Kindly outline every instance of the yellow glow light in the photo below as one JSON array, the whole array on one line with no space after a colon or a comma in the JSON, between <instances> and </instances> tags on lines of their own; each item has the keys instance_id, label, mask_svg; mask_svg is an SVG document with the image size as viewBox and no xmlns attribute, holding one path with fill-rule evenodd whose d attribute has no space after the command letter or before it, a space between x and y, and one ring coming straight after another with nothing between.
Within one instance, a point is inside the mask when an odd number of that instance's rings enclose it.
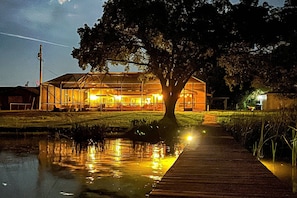
<instances>
[{"instance_id":1,"label":"yellow glow light","mask_svg":"<svg viewBox=\"0 0 297 198\"><path fill-rule=\"evenodd\" d=\"M189 142L193 140L193 136L189 135L187 137L187 141L189 141Z\"/></svg>"},{"instance_id":2,"label":"yellow glow light","mask_svg":"<svg viewBox=\"0 0 297 198\"><path fill-rule=\"evenodd\" d=\"M153 94L153 95L156 99L161 100L163 99L163 95L161 94Z\"/></svg>"},{"instance_id":3,"label":"yellow glow light","mask_svg":"<svg viewBox=\"0 0 297 198\"><path fill-rule=\"evenodd\" d=\"M90 95L90 100L97 100L99 97L96 95Z\"/></svg>"},{"instance_id":4,"label":"yellow glow light","mask_svg":"<svg viewBox=\"0 0 297 198\"><path fill-rule=\"evenodd\" d=\"M122 96L120 95L116 95L113 97L117 100L121 100L122 98Z\"/></svg>"},{"instance_id":5,"label":"yellow glow light","mask_svg":"<svg viewBox=\"0 0 297 198\"><path fill-rule=\"evenodd\" d=\"M159 95L158 98L158 100L162 100L163 99L163 95Z\"/></svg>"},{"instance_id":6,"label":"yellow glow light","mask_svg":"<svg viewBox=\"0 0 297 198\"><path fill-rule=\"evenodd\" d=\"M150 104L151 102L151 98L146 98L146 104Z\"/></svg>"}]
</instances>

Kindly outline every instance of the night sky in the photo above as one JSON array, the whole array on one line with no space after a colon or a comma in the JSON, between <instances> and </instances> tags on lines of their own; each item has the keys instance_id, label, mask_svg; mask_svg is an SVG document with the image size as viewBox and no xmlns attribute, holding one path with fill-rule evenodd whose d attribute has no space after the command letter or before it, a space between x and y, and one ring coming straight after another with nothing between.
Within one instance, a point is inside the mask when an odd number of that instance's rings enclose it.
<instances>
[{"instance_id":1,"label":"night sky","mask_svg":"<svg viewBox=\"0 0 297 198\"><path fill-rule=\"evenodd\" d=\"M28 81L30 86L35 86L39 84L39 62L38 58L39 46L43 45L43 82L67 73L88 72L82 70L78 67L77 60L72 58L71 54L73 47L79 47L79 37L76 30L86 24L93 26L102 15L102 6L105 0L1 0L0 9L0 87L9 86L24 86ZM271 5L278 6L283 6L285 0L267 0ZM123 67L118 69L113 69L110 71L122 71Z\"/></svg>"}]
</instances>

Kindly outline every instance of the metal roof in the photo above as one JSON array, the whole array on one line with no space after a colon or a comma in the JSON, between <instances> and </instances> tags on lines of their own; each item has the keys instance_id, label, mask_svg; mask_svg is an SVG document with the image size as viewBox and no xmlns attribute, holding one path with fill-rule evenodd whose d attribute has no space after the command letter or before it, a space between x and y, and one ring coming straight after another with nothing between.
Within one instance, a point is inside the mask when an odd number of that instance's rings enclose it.
<instances>
[{"instance_id":1,"label":"metal roof","mask_svg":"<svg viewBox=\"0 0 297 198\"><path fill-rule=\"evenodd\" d=\"M95 88L110 87L114 87L111 85L120 84L123 86L128 83L130 87L134 84L138 86L142 81L140 80L144 78L144 72L117 72L107 73L91 72L89 73L71 73L63 75L43 83L44 84L48 84L65 89ZM192 77L188 82L204 83L204 82L196 78ZM159 83L158 79L150 79L148 83Z\"/></svg>"}]
</instances>

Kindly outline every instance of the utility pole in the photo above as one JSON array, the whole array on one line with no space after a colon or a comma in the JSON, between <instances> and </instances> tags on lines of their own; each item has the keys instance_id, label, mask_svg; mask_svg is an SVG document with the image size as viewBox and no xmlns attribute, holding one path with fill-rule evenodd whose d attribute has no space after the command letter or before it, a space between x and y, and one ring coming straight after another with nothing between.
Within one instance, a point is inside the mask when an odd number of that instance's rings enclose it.
<instances>
[{"instance_id":1,"label":"utility pole","mask_svg":"<svg viewBox=\"0 0 297 198\"><path fill-rule=\"evenodd\" d=\"M40 88L39 103L39 110L42 110L41 106L42 108L42 45L40 45L40 49L38 55L38 56L40 63L40 73L39 84Z\"/></svg>"}]
</instances>

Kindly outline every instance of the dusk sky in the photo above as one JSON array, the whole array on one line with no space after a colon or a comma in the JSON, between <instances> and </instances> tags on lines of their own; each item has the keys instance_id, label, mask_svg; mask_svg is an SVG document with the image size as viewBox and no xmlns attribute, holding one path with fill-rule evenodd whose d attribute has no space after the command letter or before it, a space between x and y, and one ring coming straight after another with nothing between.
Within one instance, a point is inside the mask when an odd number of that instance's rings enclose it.
<instances>
[{"instance_id":1,"label":"dusk sky","mask_svg":"<svg viewBox=\"0 0 297 198\"><path fill-rule=\"evenodd\" d=\"M73 47L78 47L80 40L76 30L86 24L93 26L102 15L102 6L105 0L1 0L0 13L0 87L9 86L24 86L28 81L30 86L36 86L39 82L39 62L38 58L39 46L43 45L43 81L47 81L66 73L88 72L89 70L83 71L78 66L77 60L72 58L71 54ZM284 3L284 0L267 0L268 4L281 7ZM122 67L117 70L122 71ZM116 71L115 68L110 71Z\"/></svg>"}]
</instances>

